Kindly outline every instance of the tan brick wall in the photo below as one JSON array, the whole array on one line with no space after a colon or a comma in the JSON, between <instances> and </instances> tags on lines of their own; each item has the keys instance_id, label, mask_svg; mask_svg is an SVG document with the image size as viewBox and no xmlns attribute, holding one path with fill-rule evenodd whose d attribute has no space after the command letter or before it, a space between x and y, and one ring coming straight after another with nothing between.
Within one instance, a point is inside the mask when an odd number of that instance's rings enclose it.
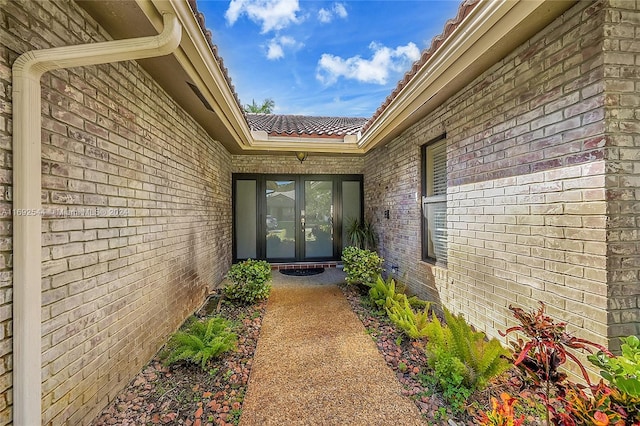
<instances>
[{"instance_id":1,"label":"tan brick wall","mask_svg":"<svg viewBox=\"0 0 640 426\"><path fill-rule=\"evenodd\" d=\"M385 260L385 270L390 271L392 265L398 265L398 274L396 278L409 285L414 292L440 304L441 300L436 285L436 278L446 282L447 270L433 266L421 261L421 195L420 146L443 134L445 130L443 124L448 114L445 109L441 109L406 132L387 146L372 151L366 156L364 178L365 218L374 224L378 237L378 251ZM389 210L389 220L384 217L385 210Z\"/></svg>"},{"instance_id":2,"label":"tan brick wall","mask_svg":"<svg viewBox=\"0 0 640 426\"><path fill-rule=\"evenodd\" d=\"M12 317L12 222L10 217L6 215L0 215L0 424L7 424L11 419L12 394L10 390L12 385L12 327L11 323ZM11 149L12 145L11 130L11 113L10 52L5 46L0 44L0 176L0 211L11 211L11 184L12 180L11 167L12 160ZM0 16L0 35L6 18Z\"/></svg>"},{"instance_id":3,"label":"tan brick wall","mask_svg":"<svg viewBox=\"0 0 640 426\"><path fill-rule=\"evenodd\" d=\"M368 154L365 160L365 212L377 225L381 238L381 251L388 267L394 263L400 266L399 278L415 291L466 315L474 325L493 336L514 322L507 306L511 303L526 308L534 308L538 300L546 301L552 316L570 322L569 330L581 336L605 343L608 332L607 301L607 208L605 166L608 140L604 127L605 103L603 80L603 29L605 12L602 3L580 2L531 39L493 66L443 105L389 144ZM421 261L420 146L446 132L448 156L448 265L443 269ZM390 209L390 219L384 219L383 211Z\"/></svg>"},{"instance_id":4,"label":"tan brick wall","mask_svg":"<svg viewBox=\"0 0 640 426\"><path fill-rule=\"evenodd\" d=\"M42 77L43 119L42 141L43 207L52 213L43 219L42 342L43 409L44 421L49 424L87 424L156 352L170 334L199 306L207 289L221 281L231 262L231 155L209 136L133 61L115 64L70 69L46 74ZM72 2L29 2L3 2L2 13L0 64L0 154L2 173L1 207L10 212L11 177L10 66L20 53L30 49L109 39L87 15ZM3 248L0 259L0 423L9 423L11 416L11 218L1 218ZM72 217L57 217L65 211Z\"/></svg>"},{"instance_id":5,"label":"tan brick wall","mask_svg":"<svg viewBox=\"0 0 640 426\"><path fill-rule=\"evenodd\" d=\"M232 158L232 173L286 174L362 174L364 163L364 158L346 155L330 156L322 154L310 153L305 161L301 163L296 157L294 153L284 155L234 155Z\"/></svg>"},{"instance_id":6,"label":"tan brick wall","mask_svg":"<svg viewBox=\"0 0 640 426\"><path fill-rule=\"evenodd\" d=\"M607 237L608 242L609 293L610 337L640 335L640 93L640 5L632 1L612 1L605 15L604 33L606 50L604 56L604 89L606 93L606 130L609 136L608 141L611 146L608 165L607 187L610 215ZM611 345L617 348L619 342L614 338Z\"/></svg>"},{"instance_id":7,"label":"tan brick wall","mask_svg":"<svg viewBox=\"0 0 640 426\"><path fill-rule=\"evenodd\" d=\"M570 323L571 330L579 332L580 337L602 342L607 333L606 212L604 160L518 176L462 185L453 188L448 195L448 217L451 222L449 232L449 278L452 286L443 286L438 290L446 305L466 314L475 323L480 324L488 334L498 337L496 330L503 330L513 322L508 309L509 304L532 307L540 300L547 304L547 312Z\"/></svg>"}]
</instances>

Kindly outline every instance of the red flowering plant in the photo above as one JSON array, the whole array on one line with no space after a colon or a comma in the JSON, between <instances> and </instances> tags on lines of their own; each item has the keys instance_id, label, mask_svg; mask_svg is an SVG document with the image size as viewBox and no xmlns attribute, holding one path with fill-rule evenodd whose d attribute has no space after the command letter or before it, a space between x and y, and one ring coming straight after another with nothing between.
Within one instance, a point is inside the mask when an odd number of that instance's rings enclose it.
<instances>
[{"instance_id":1,"label":"red flowering plant","mask_svg":"<svg viewBox=\"0 0 640 426\"><path fill-rule=\"evenodd\" d=\"M559 369L570 359L578 366L587 384L592 385L587 372L580 360L568 349L585 350L592 354L592 348L598 349L609 356L613 356L606 348L599 344L575 337L567 333L565 322L555 322L552 318L545 314L545 304L541 301L538 310L527 312L520 308L509 306L520 325L508 329L504 332L499 331L500 335L505 336L513 332L521 332L529 338L526 342L521 338L511 343L514 348L515 364L532 382L532 387L536 394L540 396L547 409L547 425L552 419L556 425L568 426L581 423L570 423L568 411L562 408L567 387L567 375Z\"/></svg>"}]
</instances>

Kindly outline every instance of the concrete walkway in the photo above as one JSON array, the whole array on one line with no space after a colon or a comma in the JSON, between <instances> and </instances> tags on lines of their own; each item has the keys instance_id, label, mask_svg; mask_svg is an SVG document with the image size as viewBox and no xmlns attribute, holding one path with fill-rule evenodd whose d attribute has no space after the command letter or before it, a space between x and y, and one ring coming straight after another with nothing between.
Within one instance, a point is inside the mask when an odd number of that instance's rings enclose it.
<instances>
[{"instance_id":1,"label":"concrete walkway","mask_svg":"<svg viewBox=\"0 0 640 426\"><path fill-rule=\"evenodd\" d=\"M413 402L401 395L402 388L358 318L353 312L341 291L335 284L344 280L344 273L329 268L322 274L312 277L288 277L274 271L274 287L270 296L253 365L240 422L240 426L286 425L425 425Z\"/></svg>"}]
</instances>

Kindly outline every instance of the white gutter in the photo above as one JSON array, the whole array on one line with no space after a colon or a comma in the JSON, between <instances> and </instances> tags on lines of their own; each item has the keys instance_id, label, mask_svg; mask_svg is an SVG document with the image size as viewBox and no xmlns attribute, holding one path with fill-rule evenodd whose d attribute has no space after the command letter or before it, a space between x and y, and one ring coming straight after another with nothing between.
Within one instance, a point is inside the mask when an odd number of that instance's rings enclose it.
<instances>
[{"instance_id":1,"label":"white gutter","mask_svg":"<svg viewBox=\"0 0 640 426\"><path fill-rule=\"evenodd\" d=\"M163 14L164 30L156 36L62 47L26 52L13 63L13 209L13 380L13 423L18 426L35 426L41 424L41 399L42 395L41 360L41 218L39 213L41 208L41 95L40 78L45 72L58 69L140 59L170 54L178 47L182 34L182 26L173 14Z\"/></svg>"}]
</instances>

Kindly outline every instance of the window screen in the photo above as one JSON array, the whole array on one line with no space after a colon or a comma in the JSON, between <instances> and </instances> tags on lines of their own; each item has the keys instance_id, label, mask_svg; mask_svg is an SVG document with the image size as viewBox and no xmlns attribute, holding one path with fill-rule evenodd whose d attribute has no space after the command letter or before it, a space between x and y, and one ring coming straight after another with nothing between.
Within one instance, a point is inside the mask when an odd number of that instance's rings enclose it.
<instances>
[{"instance_id":1,"label":"window screen","mask_svg":"<svg viewBox=\"0 0 640 426\"><path fill-rule=\"evenodd\" d=\"M440 138L436 141L426 145L422 148L422 174L423 178L422 201L422 254L423 260L446 264L447 258L447 221L446 212L447 208L446 199L447 185L446 140Z\"/></svg>"}]
</instances>

